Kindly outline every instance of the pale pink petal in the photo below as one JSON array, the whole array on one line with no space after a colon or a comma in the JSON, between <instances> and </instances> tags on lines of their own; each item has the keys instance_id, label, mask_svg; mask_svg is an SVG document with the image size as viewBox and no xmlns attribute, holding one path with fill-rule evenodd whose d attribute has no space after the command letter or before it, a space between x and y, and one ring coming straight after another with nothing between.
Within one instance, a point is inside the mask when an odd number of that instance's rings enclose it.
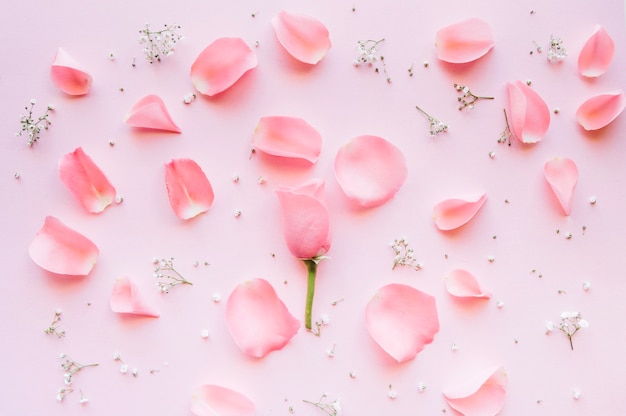
<instances>
[{"instance_id":1,"label":"pale pink petal","mask_svg":"<svg viewBox=\"0 0 626 416\"><path fill-rule=\"evenodd\" d=\"M83 95L87 94L92 84L92 77L87 72L85 68L62 48L58 48L56 55L51 66L50 73L53 83L62 91L70 95Z\"/></svg>"},{"instance_id":2,"label":"pale pink petal","mask_svg":"<svg viewBox=\"0 0 626 416\"><path fill-rule=\"evenodd\" d=\"M95 244L83 235L68 227L55 217L47 216L43 226L37 233L29 247L29 253L32 260L42 268L56 274L75 276L87 276L95 265L99 255L99 251Z\"/></svg>"},{"instance_id":3,"label":"pale pink petal","mask_svg":"<svg viewBox=\"0 0 626 416\"><path fill-rule=\"evenodd\" d=\"M305 159L312 163L316 162L321 152L322 138L318 131L301 118L281 116L271 116L269 117L262 117L259 121L252 137L252 146L257 149L263 152L271 155L294 158Z\"/></svg>"},{"instance_id":4,"label":"pale pink petal","mask_svg":"<svg viewBox=\"0 0 626 416\"><path fill-rule=\"evenodd\" d=\"M145 303L142 299L135 284L127 277L122 277L117 279L116 278L110 300L110 306L113 312L117 313L155 317L159 317L159 313Z\"/></svg>"},{"instance_id":5,"label":"pale pink petal","mask_svg":"<svg viewBox=\"0 0 626 416\"><path fill-rule=\"evenodd\" d=\"M184 158L182 159L174 159L165 165L165 181L171 206L176 215L182 219L190 219L208 210L211 206L214 200L214 193L211 184L199 165L194 160Z\"/></svg>"},{"instance_id":6,"label":"pale pink petal","mask_svg":"<svg viewBox=\"0 0 626 416\"><path fill-rule=\"evenodd\" d=\"M541 141L549 128L550 122L550 111L544 100L530 87L520 81L507 84L510 111L509 116L510 127L513 134L517 139L524 143L535 143Z\"/></svg>"},{"instance_id":7,"label":"pale pink petal","mask_svg":"<svg viewBox=\"0 0 626 416\"><path fill-rule=\"evenodd\" d=\"M578 178L578 169L574 161L568 158L561 158L555 157L544 164L544 174L546 179L558 200L565 214L570 215L571 211L573 194Z\"/></svg>"},{"instance_id":8,"label":"pale pink petal","mask_svg":"<svg viewBox=\"0 0 626 416\"><path fill-rule=\"evenodd\" d=\"M584 102L578 109L576 113L576 117L579 124L586 130L598 130L608 125L619 116L626 106L626 102L622 90L595 95Z\"/></svg>"},{"instance_id":9,"label":"pale pink petal","mask_svg":"<svg viewBox=\"0 0 626 416\"><path fill-rule=\"evenodd\" d=\"M162 99L156 95L148 95L139 100L130 110L125 119L125 123L133 127L182 133L180 129L175 123L171 117Z\"/></svg>"},{"instance_id":10,"label":"pale pink petal","mask_svg":"<svg viewBox=\"0 0 626 416\"><path fill-rule=\"evenodd\" d=\"M446 289L451 295L460 298L479 298L488 299L491 297L491 293L484 291L480 286L475 276L466 270L460 269L456 269L451 271L446 278Z\"/></svg>"},{"instance_id":11,"label":"pale pink petal","mask_svg":"<svg viewBox=\"0 0 626 416\"><path fill-rule=\"evenodd\" d=\"M279 299L274 289L269 282L263 279L257 278L240 283L230 295L225 307L226 322L231 335L240 349L251 356L260 358L275 350L281 350L299 330L300 322L290 314L283 302Z\"/></svg>"},{"instance_id":12,"label":"pale pink petal","mask_svg":"<svg viewBox=\"0 0 626 416\"><path fill-rule=\"evenodd\" d=\"M340 148L336 156L334 168L336 178L346 196L352 201L364 207L370 207L382 205L393 197L403 184L408 172L405 158L401 151L391 143L384 139L376 136L365 135L356 137Z\"/></svg>"},{"instance_id":13,"label":"pale pink petal","mask_svg":"<svg viewBox=\"0 0 626 416\"><path fill-rule=\"evenodd\" d=\"M207 384L199 387L192 396L191 411L194 416L255 416L255 405L249 398L238 392L221 386Z\"/></svg>"},{"instance_id":14,"label":"pale pink petal","mask_svg":"<svg viewBox=\"0 0 626 416\"><path fill-rule=\"evenodd\" d=\"M316 64L323 59L331 47L331 43L328 30L325 25L315 18L305 15L283 11L273 17L271 22L277 37L282 46L297 60L312 65Z\"/></svg>"},{"instance_id":15,"label":"pale pink petal","mask_svg":"<svg viewBox=\"0 0 626 416\"><path fill-rule=\"evenodd\" d=\"M94 213L100 213L115 200L116 195L116 191L104 174L82 148L78 147L72 152L64 155L59 161L58 168L61 181L87 211Z\"/></svg>"},{"instance_id":16,"label":"pale pink petal","mask_svg":"<svg viewBox=\"0 0 626 416\"><path fill-rule=\"evenodd\" d=\"M257 57L248 45L240 38L219 38L206 47L198 56L192 65L190 74L191 80L196 89L201 93L209 96L213 96L227 90L247 72L257 66Z\"/></svg>"},{"instance_id":17,"label":"pale pink petal","mask_svg":"<svg viewBox=\"0 0 626 416\"><path fill-rule=\"evenodd\" d=\"M369 302L366 308L366 324L368 332L374 340L383 350L400 363L413 359L425 346L433 341L435 334L440 330L435 298L410 286L399 284L390 284L381 288Z\"/></svg>"},{"instance_id":18,"label":"pale pink petal","mask_svg":"<svg viewBox=\"0 0 626 416\"><path fill-rule=\"evenodd\" d=\"M465 198L454 198L445 200L435 205L433 209L433 220L438 228L445 231L452 230L460 227L468 222L473 218L483 205L487 198L485 193L471 197Z\"/></svg>"},{"instance_id":19,"label":"pale pink petal","mask_svg":"<svg viewBox=\"0 0 626 416\"><path fill-rule=\"evenodd\" d=\"M486 54L495 45L493 31L489 24L477 18L472 18L451 25L443 28L437 31L435 43L437 56L440 60L451 63L467 63L478 59Z\"/></svg>"},{"instance_id":20,"label":"pale pink petal","mask_svg":"<svg viewBox=\"0 0 626 416\"><path fill-rule=\"evenodd\" d=\"M498 414L504 405L506 394L506 387L508 380L506 371L501 367L478 375L472 379L463 378L459 385L444 394L444 397L449 406L460 413L465 416L494 416Z\"/></svg>"},{"instance_id":21,"label":"pale pink petal","mask_svg":"<svg viewBox=\"0 0 626 416\"><path fill-rule=\"evenodd\" d=\"M615 49L614 41L602 26L596 25L594 31L581 50L578 59L578 67L581 74L586 77L597 77L604 74L612 61L614 55Z\"/></svg>"}]
</instances>

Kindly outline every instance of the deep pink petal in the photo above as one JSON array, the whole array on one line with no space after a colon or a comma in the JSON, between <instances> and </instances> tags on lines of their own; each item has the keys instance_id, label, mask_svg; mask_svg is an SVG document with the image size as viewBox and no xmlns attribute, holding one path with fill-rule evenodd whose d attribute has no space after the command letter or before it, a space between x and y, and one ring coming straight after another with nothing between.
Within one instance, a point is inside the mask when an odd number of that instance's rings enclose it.
<instances>
[{"instance_id":1,"label":"deep pink petal","mask_svg":"<svg viewBox=\"0 0 626 416\"><path fill-rule=\"evenodd\" d=\"M331 43L328 30L325 25L315 18L304 15L282 11L273 17L271 22L277 37L282 46L296 59L302 62L314 65L324 58L331 47Z\"/></svg>"},{"instance_id":2,"label":"deep pink petal","mask_svg":"<svg viewBox=\"0 0 626 416\"><path fill-rule=\"evenodd\" d=\"M181 133L180 129L175 123L171 117L162 99L156 95L148 95L139 100L130 110L125 119L125 123L134 127L174 132Z\"/></svg>"},{"instance_id":3,"label":"deep pink petal","mask_svg":"<svg viewBox=\"0 0 626 416\"><path fill-rule=\"evenodd\" d=\"M446 290L453 296L461 298L479 298L488 299L491 297L491 293L484 291L480 286L475 276L466 270L462 269L456 269L451 271L446 278Z\"/></svg>"},{"instance_id":4,"label":"deep pink petal","mask_svg":"<svg viewBox=\"0 0 626 416\"><path fill-rule=\"evenodd\" d=\"M493 30L486 22L476 18L472 18L451 25L443 28L437 31L435 43L437 56L440 60L451 63L467 63L478 59L486 54L495 45Z\"/></svg>"},{"instance_id":5,"label":"deep pink petal","mask_svg":"<svg viewBox=\"0 0 626 416\"><path fill-rule=\"evenodd\" d=\"M322 138L318 131L301 118L281 116L261 117L252 137L252 146L257 149L265 153L277 156L304 159L312 163L316 162L321 152Z\"/></svg>"},{"instance_id":6,"label":"deep pink petal","mask_svg":"<svg viewBox=\"0 0 626 416\"><path fill-rule=\"evenodd\" d=\"M155 317L159 317L159 313L145 303L142 299L135 284L127 277L123 277L116 279L110 300L110 306L113 312L124 314L128 314Z\"/></svg>"},{"instance_id":7,"label":"deep pink petal","mask_svg":"<svg viewBox=\"0 0 626 416\"><path fill-rule=\"evenodd\" d=\"M281 350L296 334L300 326L300 322L290 314L283 302L279 299L274 289L268 281L258 278L243 282L237 286L231 294L226 304L225 312L227 326L233 338L240 349L249 355L260 358L275 350Z\"/></svg>"},{"instance_id":8,"label":"deep pink petal","mask_svg":"<svg viewBox=\"0 0 626 416\"><path fill-rule=\"evenodd\" d=\"M87 72L85 68L62 48L58 48L56 55L51 66L50 73L53 83L63 92L70 95L84 95L88 93L92 84L92 77Z\"/></svg>"},{"instance_id":9,"label":"deep pink petal","mask_svg":"<svg viewBox=\"0 0 626 416\"><path fill-rule=\"evenodd\" d=\"M29 247L29 255L35 263L46 270L57 274L75 276L87 276L95 265L99 255L99 251L95 244L83 235L68 227L55 217L47 216L43 226L37 233Z\"/></svg>"},{"instance_id":10,"label":"deep pink petal","mask_svg":"<svg viewBox=\"0 0 626 416\"><path fill-rule=\"evenodd\" d=\"M508 380L506 371L501 366L494 371L490 370L486 377L482 375L475 376L475 380L469 380L465 378L450 392L444 393L444 397L449 406L460 413L465 416L494 416L498 414L504 405L506 394L506 387Z\"/></svg>"},{"instance_id":11,"label":"deep pink petal","mask_svg":"<svg viewBox=\"0 0 626 416\"><path fill-rule=\"evenodd\" d=\"M597 77L604 74L612 61L614 55L615 49L614 41L602 26L596 25L594 31L581 50L578 59L578 67L581 75L588 77Z\"/></svg>"},{"instance_id":12,"label":"deep pink petal","mask_svg":"<svg viewBox=\"0 0 626 416\"><path fill-rule=\"evenodd\" d=\"M570 215L571 211L573 194L578 178L578 169L574 161L568 158L557 158L552 159L545 163L544 168L544 175L564 211L565 215Z\"/></svg>"},{"instance_id":13,"label":"deep pink petal","mask_svg":"<svg viewBox=\"0 0 626 416\"><path fill-rule=\"evenodd\" d=\"M196 89L201 93L209 96L213 96L222 92L229 88L247 72L257 66L257 57L248 45L240 38L219 38L206 47L198 56L192 65L190 74L191 80Z\"/></svg>"},{"instance_id":14,"label":"deep pink petal","mask_svg":"<svg viewBox=\"0 0 626 416\"><path fill-rule=\"evenodd\" d=\"M439 330L439 321L434 297L409 286L401 284L390 284L381 288L369 302L366 308L366 322L367 330L374 340L381 348L398 362L403 362L413 359L425 346L433 341L435 335Z\"/></svg>"},{"instance_id":15,"label":"deep pink petal","mask_svg":"<svg viewBox=\"0 0 626 416\"><path fill-rule=\"evenodd\" d=\"M408 173L405 157L399 149L385 139L375 136L364 135L356 137L340 148L336 156L334 168L336 178L343 191L350 200L364 207L379 206L391 199L402 186Z\"/></svg>"},{"instance_id":16,"label":"deep pink petal","mask_svg":"<svg viewBox=\"0 0 626 416\"><path fill-rule=\"evenodd\" d=\"M165 165L165 181L171 206L177 216L182 219L190 219L208 210L211 206L214 200L214 194L213 189L209 181L199 165L194 160L184 158L182 159L174 159Z\"/></svg>"},{"instance_id":17,"label":"deep pink petal","mask_svg":"<svg viewBox=\"0 0 626 416\"><path fill-rule=\"evenodd\" d=\"M115 200L116 195L116 191L103 173L88 155L86 155L81 147L77 147L74 151L63 156L59 161L58 168L61 181L87 211L94 213L100 213Z\"/></svg>"},{"instance_id":18,"label":"deep pink petal","mask_svg":"<svg viewBox=\"0 0 626 416\"><path fill-rule=\"evenodd\" d=\"M541 141L549 128L550 122L550 111L544 100L531 88L520 81L507 84L510 112L509 117L510 127L514 136L523 143L535 143Z\"/></svg>"},{"instance_id":19,"label":"deep pink petal","mask_svg":"<svg viewBox=\"0 0 626 416\"><path fill-rule=\"evenodd\" d=\"M437 227L441 230L447 231L458 228L470 221L482 207L486 200L486 193L474 197L464 198L455 198L445 200L435 205L433 209L433 219Z\"/></svg>"},{"instance_id":20,"label":"deep pink petal","mask_svg":"<svg viewBox=\"0 0 626 416\"><path fill-rule=\"evenodd\" d=\"M191 411L194 416L255 416L255 405L251 400L242 394L233 390L220 386L207 384L199 387L192 396Z\"/></svg>"},{"instance_id":21,"label":"deep pink petal","mask_svg":"<svg viewBox=\"0 0 626 416\"><path fill-rule=\"evenodd\" d=\"M577 122L586 130L598 130L608 125L619 116L626 106L626 101L621 90L612 92L596 95L585 101L578 109L576 113Z\"/></svg>"}]
</instances>

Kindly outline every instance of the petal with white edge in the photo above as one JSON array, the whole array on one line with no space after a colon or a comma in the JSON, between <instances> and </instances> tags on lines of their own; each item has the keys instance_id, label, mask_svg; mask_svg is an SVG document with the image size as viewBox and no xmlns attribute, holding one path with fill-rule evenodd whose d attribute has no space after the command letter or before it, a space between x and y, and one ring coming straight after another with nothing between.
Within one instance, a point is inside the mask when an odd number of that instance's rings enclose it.
<instances>
[{"instance_id":1,"label":"petal with white edge","mask_svg":"<svg viewBox=\"0 0 626 416\"><path fill-rule=\"evenodd\" d=\"M578 180L578 168L574 161L568 158L563 158L555 157L544 164L544 175L565 214L570 215L572 207L573 194Z\"/></svg>"},{"instance_id":2,"label":"petal with white edge","mask_svg":"<svg viewBox=\"0 0 626 416\"><path fill-rule=\"evenodd\" d=\"M485 193L471 197L463 198L457 198L447 199L436 204L433 209L433 219L436 225L440 230L447 231L458 228L470 221L483 206L487 198Z\"/></svg>"},{"instance_id":3,"label":"petal with white edge","mask_svg":"<svg viewBox=\"0 0 626 416\"><path fill-rule=\"evenodd\" d=\"M478 281L475 276L466 270L462 269L454 269L446 277L445 282L448 293L453 296L459 298L467 298L488 299L491 297L491 293L484 291L480 286Z\"/></svg>"},{"instance_id":4,"label":"petal with white edge","mask_svg":"<svg viewBox=\"0 0 626 416\"><path fill-rule=\"evenodd\" d=\"M69 95L74 95L76 96L88 94L92 84L92 77L82 65L62 48L58 48L57 52L52 63L50 71L51 78L53 82L60 90Z\"/></svg>"},{"instance_id":5,"label":"petal with white edge","mask_svg":"<svg viewBox=\"0 0 626 416\"><path fill-rule=\"evenodd\" d=\"M498 414L504 405L506 394L506 387L508 380L507 374L503 366L493 370L491 369L482 373L469 378L465 377L457 385L444 392L444 397L449 406L464 416L494 416Z\"/></svg>"},{"instance_id":6,"label":"petal with white edge","mask_svg":"<svg viewBox=\"0 0 626 416\"><path fill-rule=\"evenodd\" d=\"M578 67L581 74L586 77L597 77L605 73L613 59L615 51L614 41L601 25L596 25L594 31L582 48L578 58Z\"/></svg>"},{"instance_id":7,"label":"petal with white edge","mask_svg":"<svg viewBox=\"0 0 626 416\"><path fill-rule=\"evenodd\" d=\"M115 280L110 300L110 306L112 311L117 313L124 314L136 315L154 317L159 317L159 313L145 303L140 295L136 285L127 277L122 277Z\"/></svg>"},{"instance_id":8,"label":"petal with white edge","mask_svg":"<svg viewBox=\"0 0 626 416\"><path fill-rule=\"evenodd\" d=\"M211 184L199 165L193 160L186 158L174 159L165 165L165 181L170 205L177 216L182 219L189 219L207 211L211 206L214 200L214 192Z\"/></svg>"},{"instance_id":9,"label":"petal with white edge","mask_svg":"<svg viewBox=\"0 0 626 416\"><path fill-rule=\"evenodd\" d=\"M585 101L578 109L576 113L576 117L579 124L587 131L598 130L606 126L616 119L622 112L626 106L626 102L624 94L621 90L612 92L595 95Z\"/></svg>"},{"instance_id":10,"label":"petal with white edge","mask_svg":"<svg viewBox=\"0 0 626 416\"><path fill-rule=\"evenodd\" d=\"M180 129L175 123L169 113L163 101L159 96L151 94L144 97L135 104L131 108L125 119L125 123L133 127L181 133Z\"/></svg>"},{"instance_id":11,"label":"petal with white edge","mask_svg":"<svg viewBox=\"0 0 626 416\"><path fill-rule=\"evenodd\" d=\"M297 60L312 65L316 64L323 59L331 47L331 42L328 30L325 25L315 18L306 15L282 11L273 17L271 22L278 40L288 53Z\"/></svg>"},{"instance_id":12,"label":"petal with white edge","mask_svg":"<svg viewBox=\"0 0 626 416\"><path fill-rule=\"evenodd\" d=\"M252 139L252 147L269 155L293 158L303 159L312 163L316 162L321 152L322 138L318 131L314 128L302 118L282 116L268 116L260 119L255 129Z\"/></svg>"},{"instance_id":13,"label":"petal with white edge","mask_svg":"<svg viewBox=\"0 0 626 416\"><path fill-rule=\"evenodd\" d=\"M546 103L537 92L521 81L507 83L507 89L509 97L510 117L510 126L512 133L517 139L523 143L536 143L542 140L548 130L550 123L550 111Z\"/></svg>"},{"instance_id":14,"label":"petal with white edge","mask_svg":"<svg viewBox=\"0 0 626 416\"><path fill-rule=\"evenodd\" d=\"M236 391L221 386L207 384L199 387L193 394L191 404L191 413L195 416L255 416L255 405L248 397Z\"/></svg>"},{"instance_id":15,"label":"petal with white edge","mask_svg":"<svg viewBox=\"0 0 626 416\"><path fill-rule=\"evenodd\" d=\"M435 42L436 52L438 59L451 63L466 63L474 61L480 58L489 52L495 44L493 31L489 24L477 18L472 18L448 26L437 31Z\"/></svg>"}]
</instances>

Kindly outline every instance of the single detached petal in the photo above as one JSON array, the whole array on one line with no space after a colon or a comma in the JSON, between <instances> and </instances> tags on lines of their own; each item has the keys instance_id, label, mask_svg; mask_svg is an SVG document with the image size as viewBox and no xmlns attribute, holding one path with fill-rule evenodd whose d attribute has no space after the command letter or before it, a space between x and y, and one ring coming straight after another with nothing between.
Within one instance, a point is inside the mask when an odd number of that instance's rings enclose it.
<instances>
[{"instance_id":1,"label":"single detached petal","mask_svg":"<svg viewBox=\"0 0 626 416\"><path fill-rule=\"evenodd\" d=\"M626 102L622 90L595 95L584 102L578 109L576 113L576 117L579 124L586 130L598 130L608 125L619 116L626 106Z\"/></svg>"},{"instance_id":2,"label":"single detached petal","mask_svg":"<svg viewBox=\"0 0 626 416\"><path fill-rule=\"evenodd\" d=\"M456 269L451 271L446 278L446 290L453 296L461 298L481 298L488 299L491 297L491 293L483 291L474 275L463 269Z\"/></svg>"},{"instance_id":3,"label":"single detached petal","mask_svg":"<svg viewBox=\"0 0 626 416\"><path fill-rule=\"evenodd\" d=\"M101 212L115 200L116 195L116 191L104 174L82 148L78 147L73 151L63 156L59 161L58 168L61 181L80 203L88 212L97 213Z\"/></svg>"},{"instance_id":4,"label":"single detached petal","mask_svg":"<svg viewBox=\"0 0 626 416\"><path fill-rule=\"evenodd\" d=\"M56 274L75 276L87 276L95 265L99 255L99 251L95 244L83 235L68 227L55 217L47 216L43 226L37 233L29 247L29 254L33 261L42 268Z\"/></svg>"},{"instance_id":5,"label":"single detached petal","mask_svg":"<svg viewBox=\"0 0 626 416\"><path fill-rule=\"evenodd\" d=\"M181 132L180 128L175 124L168 111L162 99L156 95L148 95L139 100L130 110L125 119L125 123L134 127L156 130L168 131L177 133Z\"/></svg>"},{"instance_id":6,"label":"single detached petal","mask_svg":"<svg viewBox=\"0 0 626 416\"><path fill-rule=\"evenodd\" d=\"M209 181L199 165L194 160L184 158L182 159L174 159L165 165L165 181L171 206L176 215L182 219L190 219L208 210L212 205L214 198L214 194L213 189Z\"/></svg>"},{"instance_id":7,"label":"single detached petal","mask_svg":"<svg viewBox=\"0 0 626 416\"><path fill-rule=\"evenodd\" d=\"M509 97L510 115L509 119L510 123L510 127L514 136L523 143L535 143L541 141L549 128L550 122L550 111L544 100L530 87L520 81L507 84L507 88Z\"/></svg>"},{"instance_id":8,"label":"single detached petal","mask_svg":"<svg viewBox=\"0 0 626 416\"><path fill-rule=\"evenodd\" d=\"M279 42L284 47L286 51L299 61L312 65L316 64L323 59L331 47L331 43L328 30L324 24L312 17L305 15L282 11L273 17L271 22Z\"/></svg>"},{"instance_id":9,"label":"single detached petal","mask_svg":"<svg viewBox=\"0 0 626 416\"><path fill-rule=\"evenodd\" d=\"M56 55L51 66L50 73L53 83L63 92L70 95L83 95L87 94L92 84L92 77L87 72L85 68L62 48L58 48Z\"/></svg>"},{"instance_id":10,"label":"single detached petal","mask_svg":"<svg viewBox=\"0 0 626 416\"><path fill-rule=\"evenodd\" d=\"M602 26L596 25L594 31L581 50L578 59L578 67L581 74L586 77L597 77L605 73L613 58L615 50L615 46L613 40Z\"/></svg>"},{"instance_id":11,"label":"single detached petal","mask_svg":"<svg viewBox=\"0 0 626 416\"><path fill-rule=\"evenodd\" d=\"M440 60L451 63L467 63L478 59L486 54L495 45L493 30L486 22L476 18L472 18L451 25L443 28L437 31L435 43L437 56Z\"/></svg>"},{"instance_id":12,"label":"single detached petal","mask_svg":"<svg viewBox=\"0 0 626 416\"><path fill-rule=\"evenodd\" d=\"M504 405L506 393L506 387L508 380L506 371L501 366L494 371L485 372L486 376L483 374L477 375L472 381L464 378L462 382L451 391L444 393L444 397L449 406L460 413L465 416L494 416L498 414Z\"/></svg>"},{"instance_id":13,"label":"single detached petal","mask_svg":"<svg viewBox=\"0 0 626 416\"><path fill-rule=\"evenodd\" d=\"M191 411L194 416L255 416L255 405L251 400L239 392L220 386L207 384L199 387L192 396Z\"/></svg>"},{"instance_id":14,"label":"single detached petal","mask_svg":"<svg viewBox=\"0 0 626 416\"><path fill-rule=\"evenodd\" d=\"M155 317L159 317L159 313L145 303L142 299L135 284L127 277L121 277L115 281L110 301L110 305L113 312L124 314L128 314Z\"/></svg>"},{"instance_id":15,"label":"single detached petal","mask_svg":"<svg viewBox=\"0 0 626 416\"><path fill-rule=\"evenodd\" d=\"M405 157L399 149L385 139L375 136L364 135L356 137L340 148L336 156L334 168L336 178L345 195L352 201L363 207L370 207L382 205L393 197L403 184L408 172Z\"/></svg>"},{"instance_id":16,"label":"single detached petal","mask_svg":"<svg viewBox=\"0 0 626 416\"><path fill-rule=\"evenodd\" d=\"M400 363L413 359L425 346L433 341L435 334L440 330L435 298L410 286L399 284L390 284L381 288L369 302L366 308L366 324L368 332L374 340L383 350Z\"/></svg>"},{"instance_id":17,"label":"single detached petal","mask_svg":"<svg viewBox=\"0 0 626 416\"><path fill-rule=\"evenodd\" d=\"M240 38L219 38L206 47L198 56L192 65L190 74L191 80L196 89L201 93L209 96L213 96L222 92L229 88L247 72L257 66L257 57L248 45Z\"/></svg>"},{"instance_id":18,"label":"single detached petal","mask_svg":"<svg viewBox=\"0 0 626 416\"><path fill-rule=\"evenodd\" d=\"M271 155L294 158L303 159L307 160L312 163L316 162L321 152L322 138L318 131L301 118L281 116L272 116L268 117L262 117L259 121L252 137L252 146L257 149L263 152Z\"/></svg>"},{"instance_id":19,"label":"single detached petal","mask_svg":"<svg viewBox=\"0 0 626 416\"><path fill-rule=\"evenodd\" d=\"M263 279L257 278L239 284L230 295L225 308L227 326L234 340L241 350L254 357L260 358L275 350L281 350L299 330L300 322L290 314L283 302L279 299L274 289L269 282Z\"/></svg>"},{"instance_id":20,"label":"single detached petal","mask_svg":"<svg viewBox=\"0 0 626 416\"><path fill-rule=\"evenodd\" d=\"M438 228L445 231L452 230L460 227L470 221L482 207L486 200L486 194L483 193L474 197L464 198L455 198L445 200L435 205L433 209L433 220Z\"/></svg>"},{"instance_id":21,"label":"single detached petal","mask_svg":"<svg viewBox=\"0 0 626 416\"><path fill-rule=\"evenodd\" d=\"M570 215L571 211L573 194L578 178L578 169L574 161L568 158L560 158L556 157L548 161L544 166L544 175L564 211L565 215Z\"/></svg>"}]
</instances>

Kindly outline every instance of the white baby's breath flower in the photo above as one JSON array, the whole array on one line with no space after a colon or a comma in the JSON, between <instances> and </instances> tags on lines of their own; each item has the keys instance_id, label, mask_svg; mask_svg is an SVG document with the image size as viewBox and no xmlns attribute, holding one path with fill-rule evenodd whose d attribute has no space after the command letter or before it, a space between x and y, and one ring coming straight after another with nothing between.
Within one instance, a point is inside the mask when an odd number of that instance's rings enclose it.
<instances>
[{"instance_id":1,"label":"white baby's breath flower","mask_svg":"<svg viewBox=\"0 0 626 416\"><path fill-rule=\"evenodd\" d=\"M126 374L128 371L128 365L124 363L122 365L121 363L120 370L119 370L122 374Z\"/></svg>"},{"instance_id":2,"label":"white baby's breath flower","mask_svg":"<svg viewBox=\"0 0 626 416\"><path fill-rule=\"evenodd\" d=\"M550 334L554 329L554 323L551 321L547 321L545 325L546 329L546 334Z\"/></svg>"}]
</instances>

